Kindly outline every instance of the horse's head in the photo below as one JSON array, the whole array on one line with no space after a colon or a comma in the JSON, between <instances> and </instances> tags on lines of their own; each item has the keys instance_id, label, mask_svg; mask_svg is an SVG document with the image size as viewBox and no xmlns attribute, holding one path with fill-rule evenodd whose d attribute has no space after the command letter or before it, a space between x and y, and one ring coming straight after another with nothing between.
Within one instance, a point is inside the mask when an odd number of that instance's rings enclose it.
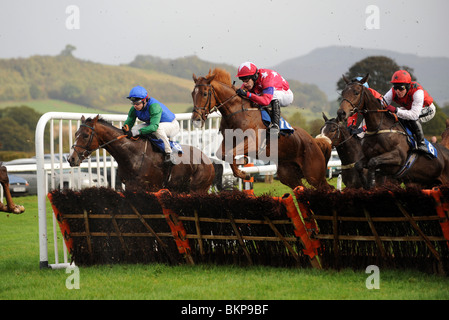
<instances>
[{"instance_id":1,"label":"horse's head","mask_svg":"<svg viewBox=\"0 0 449 320\"><path fill-rule=\"evenodd\" d=\"M342 123L343 122L339 122L336 118L328 119L326 115L323 112L323 118L325 122L324 126L321 128L320 133L317 137L322 137L324 136L330 139L333 147L338 146L344 138L344 134L345 134L344 130L346 130L346 127L341 125Z\"/></svg>"},{"instance_id":2,"label":"horse's head","mask_svg":"<svg viewBox=\"0 0 449 320\"><path fill-rule=\"evenodd\" d=\"M72 147L73 151L69 157L68 161L71 167L79 166L84 159L88 158L93 151L99 148L99 143L98 138L95 131L95 126L99 118L99 114L94 119L88 118L87 121L83 115L81 119L81 124L79 128L75 134L75 141Z\"/></svg>"},{"instance_id":3,"label":"horse's head","mask_svg":"<svg viewBox=\"0 0 449 320\"><path fill-rule=\"evenodd\" d=\"M367 89L362 85L369 79L369 72L365 77L358 81L354 80L350 81L343 75L343 79L346 83L345 89L341 92L342 99L339 110L337 112L339 122L345 120L350 116L357 112L361 111L364 106L363 100L364 98L364 93Z\"/></svg>"},{"instance_id":4,"label":"horse's head","mask_svg":"<svg viewBox=\"0 0 449 320\"><path fill-rule=\"evenodd\" d=\"M213 108L217 103L215 94L213 94L213 88L211 83L215 76L215 74L211 75L209 70L209 74L205 77L201 77L197 78L195 74L193 74L193 79L195 83L195 86L192 92L192 96L194 108L191 119L193 121L194 127L199 128L203 126L205 121L207 117L211 112Z\"/></svg>"}]
</instances>

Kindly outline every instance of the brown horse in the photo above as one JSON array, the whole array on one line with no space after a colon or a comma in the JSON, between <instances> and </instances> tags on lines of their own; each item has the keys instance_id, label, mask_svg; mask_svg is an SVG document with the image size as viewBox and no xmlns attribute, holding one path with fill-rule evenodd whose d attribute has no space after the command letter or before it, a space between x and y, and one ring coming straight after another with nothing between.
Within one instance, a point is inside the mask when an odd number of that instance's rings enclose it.
<instances>
[{"instance_id":1,"label":"brown horse","mask_svg":"<svg viewBox=\"0 0 449 320\"><path fill-rule=\"evenodd\" d=\"M264 152L270 155L270 160L277 164L277 173L282 183L292 188L303 185L301 180L305 178L310 185L317 188L331 188L326 180L326 168L328 157L326 160L324 153L329 157L331 148L329 144L323 145L324 151L321 150L314 138L301 128L296 128L293 134L275 137L266 138L266 126L263 124L259 108L252 107L249 101L236 95L236 89L232 83L230 74L225 70L217 68L204 77L192 76L195 84L192 94L194 108L192 116L195 126L202 126L210 113L216 111L220 112L222 116L220 126L220 131L224 137L221 146L217 152L218 156L230 163L234 176L243 179L250 177L238 169L238 165L235 159L236 155L244 155L254 154L258 157ZM238 132L249 135L244 137L244 145L237 146L233 144L233 140L238 138L233 134ZM269 140L264 150L264 141Z\"/></svg>"},{"instance_id":2,"label":"brown horse","mask_svg":"<svg viewBox=\"0 0 449 320\"><path fill-rule=\"evenodd\" d=\"M148 140L143 138L136 140L125 138L121 129L117 128L97 115L94 119L81 117L82 123L76 133L75 142L72 148L74 149L68 160L72 167L77 166L94 151L100 148L106 149L118 163L118 175L127 190L142 190L154 192L164 188L177 192L207 192L214 179L215 173L214 167L209 158L196 148L189 146L182 146L183 153L175 156L177 165L170 165L164 164L162 153L156 151Z\"/></svg>"},{"instance_id":3,"label":"brown horse","mask_svg":"<svg viewBox=\"0 0 449 320\"><path fill-rule=\"evenodd\" d=\"M329 119L323 112L323 117L325 123L320 132L320 136L326 136L331 140L332 146L336 148L338 154L341 162L342 176L342 180L347 188L362 188L366 182L363 179L364 175L358 172L355 167L355 163L361 160L363 156L361 142L359 138L351 134L347 128L344 122L338 122L336 118Z\"/></svg>"},{"instance_id":4,"label":"brown horse","mask_svg":"<svg viewBox=\"0 0 449 320\"><path fill-rule=\"evenodd\" d=\"M377 169L383 175L393 177L407 184L415 184L428 188L449 182L449 150L438 145L434 146L438 154L438 158L431 158L418 152L414 163L407 171L404 167L410 154L416 152L409 147L407 134L396 118L388 112L363 84L367 81L369 73L359 82L351 82L344 77L347 86L342 92L342 100L337 114L339 119L345 121L347 117L357 112L363 113L366 122L367 130L363 139L362 148L364 158L355 165L368 168L368 189L375 185L375 174Z\"/></svg>"},{"instance_id":5,"label":"brown horse","mask_svg":"<svg viewBox=\"0 0 449 320\"><path fill-rule=\"evenodd\" d=\"M19 214L23 213L25 210L24 206L19 205L15 205L12 198L9 187L9 179L7 171L7 168L0 163L0 184L2 185L7 204L6 205L0 202L0 211L8 212L10 213Z\"/></svg>"}]
</instances>

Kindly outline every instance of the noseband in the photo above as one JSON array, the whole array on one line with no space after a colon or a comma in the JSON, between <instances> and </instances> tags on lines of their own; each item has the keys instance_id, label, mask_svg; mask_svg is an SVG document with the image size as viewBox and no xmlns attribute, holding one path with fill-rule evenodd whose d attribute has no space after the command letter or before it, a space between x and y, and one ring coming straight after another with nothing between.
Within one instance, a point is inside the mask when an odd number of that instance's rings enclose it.
<instances>
[{"instance_id":1,"label":"noseband","mask_svg":"<svg viewBox=\"0 0 449 320\"><path fill-rule=\"evenodd\" d=\"M75 151L80 159L85 159L89 157L94 150L89 150L91 146L93 139L94 135L96 135L95 129L92 127L85 124L81 124L79 128L84 127L91 129L92 131L91 135L89 137L88 143L84 146L76 145L78 144L73 144L71 148ZM82 153L75 149L77 147L83 149L85 150Z\"/></svg>"},{"instance_id":2,"label":"noseband","mask_svg":"<svg viewBox=\"0 0 449 320\"><path fill-rule=\"evenodd\" d=\"M83 160L87 158L95 151L113 142L128 136L126 135L121 135L103 144L92 150L90 150L94 135L96 135L96 133L95 128L85 124L81 124L80 127L85 127L91 130L92 132L86 145L82 146L74 144L71 148L76 152L79 158ZM80 148L85 150L82 153L78 151L74 148Z\"/></svg>"},{"instance_id":3,"label":"noseband","mask_svg":"<svg viewBox=\"0 0 449 320\"><path fill-rule=\"evenodd\" d=\"M327 125L333 125L337 127L337 128L338 133L336 138L339 142L341 135L342 135L340 126L339 124L332 121L327 121L326 120L325 125L323 128ZM349 137L338 143L339 144L334 147L338 147L342 145L351 139L354 136L351 134L350 133ZM333 140L332 138L331 140ZM343 137L344 139L344 136Z\"/></svg>"},{"instance_id":4,"label":"noseband","mask_svg":"<svg viewBox=\"0 0 449 320\"><path fill-rule=\"evenodd\" d=\"M352 115L356 113L361 112L363 113L367 111L365 110L359 110L363 102L364 95L365 93L365 89L364 91L362 87L362 92L359 100L357 106L351 101L349 99L343 98L340 104L340 108L341 108L341 104L345 101L349 103L351 105L352 109ZM355 84L359 84L360 86L364 86L362 84L356 83L352 83Z\"/></svg>"},{"instance_id":5,"label":"noseband","mask_svg":"<svg viewBox=\"0 0 449 320\"><path fill-rule=\"evenodd\" d=\"M238 95L236 94L235 94L228 98L224 101L219 104L212 107L212 93L214 97L216 102L220 102L216 94L214 87L209 83L210 84L197 84L196 83L195 88L202 86L209 87L210 89L208 90L206 103L205 103L204 107L198 107L194 105L194 109L193 112L199 114L203 121L205 121L208 114L212 113L217 111L222 107L229 101ZM206 112L202 113L197 110L203 110ZM229 86L228 84L222 83L223 84L227 86Z\"/></svg>"}]
</instances>

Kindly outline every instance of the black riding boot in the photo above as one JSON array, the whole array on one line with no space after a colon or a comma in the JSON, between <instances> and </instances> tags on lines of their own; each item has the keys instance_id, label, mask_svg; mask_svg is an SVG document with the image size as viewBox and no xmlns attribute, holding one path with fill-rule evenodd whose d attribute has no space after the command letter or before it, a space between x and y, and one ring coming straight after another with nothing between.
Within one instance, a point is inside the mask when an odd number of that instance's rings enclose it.
<instances>
[{"instance_id":1,"label":"black riding boot","mask_svg":"<svg viewBox=\"0 0 449 320\"><path fill-rule=\"evenodd\" d=\"M417 150L428 153L428 150L425 144L424 140L424 136L421 124L418 119L415 121L409 121L409 124L413 132L414 132L417 144Z\"/></svg>"},{"instance_id":2,"label":"black riding boot","mask_svg":"<svg viewBox=\"0 0 449 320\"><path fill-rule=\"evenodd\" d=\"M279 134L280 130L279 124L280 122L280 104L278 100L272 100L271 104L272 108L271 117L271 124L269 128L270 135L271 134Z\"/></svg>"}]
</instances>

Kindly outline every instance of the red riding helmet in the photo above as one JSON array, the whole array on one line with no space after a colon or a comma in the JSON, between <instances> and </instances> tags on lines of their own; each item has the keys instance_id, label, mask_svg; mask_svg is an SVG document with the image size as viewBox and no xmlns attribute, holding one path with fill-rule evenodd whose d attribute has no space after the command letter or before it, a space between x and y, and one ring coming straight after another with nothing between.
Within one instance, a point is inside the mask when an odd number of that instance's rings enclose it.
<instances>
[{"instance_id":1,"label":"red riding helmet","mask_svg":"<svg viewBox=\"0 0 449 320\"><path fill-rule=\"evenodd\" d=\"M244 62L239 66L237 75L235 76L239 78L244 77L251 76L255 75L258 69L257 68L253 63L249 62Z\"/></svg>"},{"instance_id":2,"label":"red riding helmet","mask_svg":"<svg viewBox=\"0 0 449 320\"><path fill-rule=\"evenodd\" d=\"M391 80L391 83L396 84L394 83L409 84L412 82L411 75L405 70L399 70L394 73Z\"/></svg>"}]
</instances>

